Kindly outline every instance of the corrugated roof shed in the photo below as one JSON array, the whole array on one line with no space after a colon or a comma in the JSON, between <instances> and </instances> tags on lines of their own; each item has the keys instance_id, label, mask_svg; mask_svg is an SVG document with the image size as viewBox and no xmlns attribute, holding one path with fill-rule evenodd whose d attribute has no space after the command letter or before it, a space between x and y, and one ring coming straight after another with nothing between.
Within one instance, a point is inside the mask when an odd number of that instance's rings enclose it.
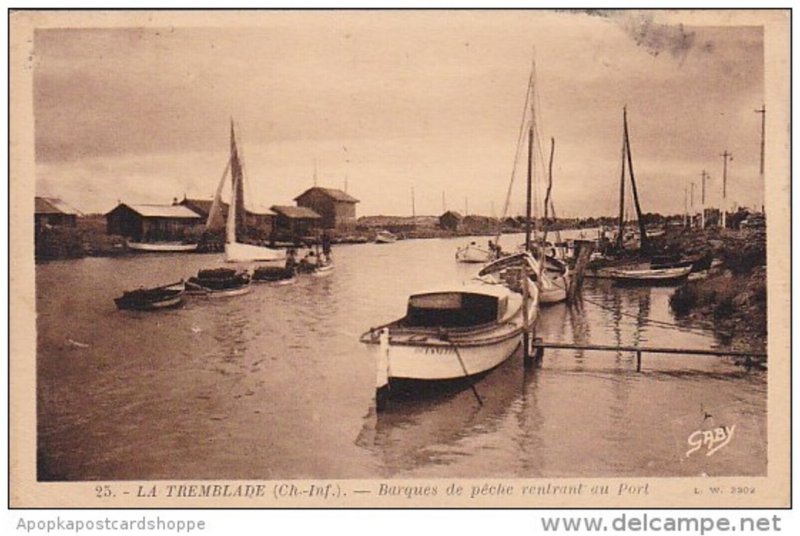
<instances>
[{"instance_id":1,"label":"corrugated roof shed","mask_svg":"<svg viewBox=\"0 0 800 536\"><path fill-rule=\"evenodd\" d=\"M360 201L347 193L341 190L333 188L317 187L312 187L301 194L294 199L295 201L312 191L317 190L338 201L353 203L358 203Z\"/></svg>"},{"instance_id":2,"label":"corrugated roof shed","mask_svg":"<svg viewBox=\"0 0 800 536\"><path fill-rule=\"evenodd\" d=\"M58 198L44 197L37 197L35 199L35 214L57 214L80 215L81 213Z\"/></svg>"},{"instance_id":3,"label":"corrugated roof shed","mask_svg":"<svg viewBox=\"0 0 800 536\"><path fill-rule=\"evenodd\" d=\"M270 208L276 213L292 219L319 219L322 217L313 210L307 207L287 206L274 206Z\"/></svg>"}]
</instances>

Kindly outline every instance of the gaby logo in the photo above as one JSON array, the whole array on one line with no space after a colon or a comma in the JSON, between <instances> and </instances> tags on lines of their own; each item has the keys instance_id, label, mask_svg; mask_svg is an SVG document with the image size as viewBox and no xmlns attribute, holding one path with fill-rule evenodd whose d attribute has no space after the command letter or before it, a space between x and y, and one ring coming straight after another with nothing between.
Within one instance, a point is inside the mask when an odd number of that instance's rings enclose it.
<instances>
[{"instance_id":1,"label":"gaby logo","mask_svg":"<svg viewBox=\"0 0 800 536\"><path fill-rule=\"evenodd\" d=\"M723 426L710 430L698 430L689 435L687 442L691 447L685 454L687 458L695 452L704 447L707 449L706 456L710 456L728 444L733 437L736 425L729 426Z\"/></svg>"}]
</instances>

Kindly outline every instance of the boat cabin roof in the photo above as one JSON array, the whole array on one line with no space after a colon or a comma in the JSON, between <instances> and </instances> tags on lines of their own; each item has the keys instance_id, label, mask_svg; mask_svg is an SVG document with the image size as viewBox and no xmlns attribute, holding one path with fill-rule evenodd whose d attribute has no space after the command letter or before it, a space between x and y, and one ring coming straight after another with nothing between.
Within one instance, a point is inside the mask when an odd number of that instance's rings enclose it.
<instances>
[{"instance_id":1,"label":"boat cabin roof","mask_svg":"<svg viewBox=\"0 0 800 536\"><path fill-rule=\"evenodd\" d=\"M500 284L483 284L471 283L458 287L443 288L437 289L432 289L425 291L412 294L409 298L439 294L467 294L488 296L496 298L501 298L509 295L511 292L508 288Z\"/></svg>"}]
</instances>

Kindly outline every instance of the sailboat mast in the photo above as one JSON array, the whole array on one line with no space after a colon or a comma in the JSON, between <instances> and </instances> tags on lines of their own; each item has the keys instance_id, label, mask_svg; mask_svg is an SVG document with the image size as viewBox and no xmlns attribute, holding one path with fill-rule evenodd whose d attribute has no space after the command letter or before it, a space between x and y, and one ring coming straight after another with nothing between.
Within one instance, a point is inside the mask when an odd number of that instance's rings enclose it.
<instances>
[{"instance_id":1,"label":"sailboat mast","mask_svg":"<svg viewBox=\"0 0 800 536\"><path fill-rule=\"evenodd\" d=\"M233 219L229 216L228 220L229 226L233 225L232 231L236 241L240 241L244 238L246 218L244 202L244 197L243 172L236 142L233 120L231 122L231 152L230 161L232 180L232 192L231 205L229 208L229 215L233 212ZM231 231L229 228L228 233L229 241L231 236Z\"/></svg>"},{"instance_id":2,"label":"sailboat mast","mask_svg":"<svg viewBox=\"0 0 800 536\"><path fill-rule=\"evenodd\" d=\"M526 251L530 252L532 205L532 179L533 153L534 129L532 123L529 129L528 144L528 162L527 177L526 200L526 212L525 235L525 243Z\"/></svg>"},{"instance_id":3,"label":"sailboat mast","mask_svg":"<svg viewBox=\"0 0 800 536\"><path fill-rule=\"evenodd\" d=\"M624 226L625 182L625 174L626 166L625 162L626 156L626 144L623 130L623 138L621 152L621 170L619 196L619 210L618 223L617 246L618 249L622 249L623 245Z\"/></svg>"},{"instance_id":4,"label":"sailboat mast","mask_svg":"<svg viewBox=\"0 0 800 536\"><path fill-rule=\"evenodd\" d=\"M633 168L627 121L627 111L624 107L624 136L627 158L628 166L630 174L635 208L640 232L640 239L641 249L645 251L649 250L644 219L643 221L637 190Z\"/></svg>"}]
</instances>

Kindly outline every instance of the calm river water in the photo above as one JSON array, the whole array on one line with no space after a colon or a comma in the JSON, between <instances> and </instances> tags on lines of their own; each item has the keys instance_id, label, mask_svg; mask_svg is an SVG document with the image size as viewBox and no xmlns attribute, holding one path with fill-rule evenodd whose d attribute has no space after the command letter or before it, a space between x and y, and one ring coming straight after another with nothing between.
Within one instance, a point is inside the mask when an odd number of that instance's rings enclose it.
<instances>
[{"instance_id":1,"label":"calm river water","mask_svg":"<svg viewBox=\"0 0 800 536\"><path fill-rule=\"evenodd\" d=\"M467 239L401 241L390 245L344 245L334 248L336 271L325 278L303 277L290 286L256 286L249 295L226 299L189 299L183 308L155 313L117 312L112 300L125 289L172 282L193 275L200 268L222 266L221 254L148 255L45 263L36 267L38 326L38 463L40 480L356 478L401 477L505 477L766 475L766 373L747 372L724 358L645 355L641 374L635 371L635 356L626 353L547 350L541 368L525 372L517 355L475 385L485 404L479 407L469 389L395 404L378 417L373 408L375 365L357 338L365 329L402 316L408 293L443 283L468 280L478 268L454 262L455 249ZM581 309L558 305L541 311L537 335L548 341L708 348L716 345L712 334L671 328L649 321L674 322L667 303L673 288L618 288L609 282L587 280ZM736 426L729 443L709 457L705 448L686 456L692 432ZM505 236L501 243L508 248L514 241Z\"/></svg>"}]
</instances>

